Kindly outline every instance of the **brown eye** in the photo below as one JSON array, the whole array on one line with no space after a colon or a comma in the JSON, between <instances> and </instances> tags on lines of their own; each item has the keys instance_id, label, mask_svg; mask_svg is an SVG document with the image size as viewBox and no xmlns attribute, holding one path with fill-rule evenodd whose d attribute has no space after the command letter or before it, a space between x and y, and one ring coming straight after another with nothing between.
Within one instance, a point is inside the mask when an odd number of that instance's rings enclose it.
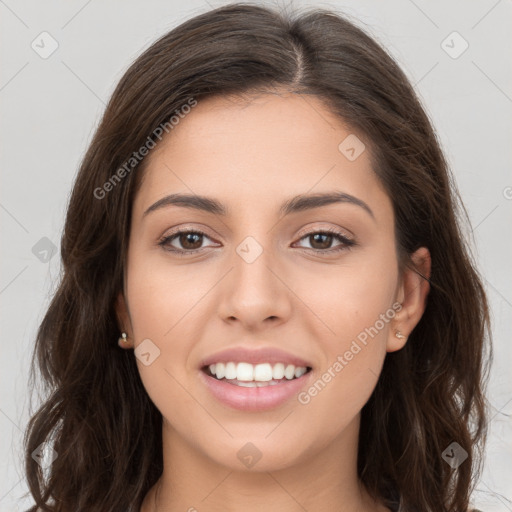
<instances>
[{"instance_id":1,"label":"brown eye","mask_svg":"<svg viewBox=\"0 0 512 512\"><path fill-rule=\"evenodd\" d=\"M166 250L174 253L178 255L186 255L195 253L203 249L202 244L205 238L208 239L210 238L204 233L200 231L182 230L165 237L158 243L161 246Z\"/></svg>"},{"instance_id":2,"label":"brown eye","mask_svg":"<svg viewBox=\"0 0 512 512\"><path fill-rule=\"evenodd\" d=\"M178 239L181 245L184 249L191 250L197 249L201 247L202 243L202 234L194 232L188 232L184 233L180 233L178 236Z\"/></svg>"},{"instance_id":3,"label":"brown eye","mask_svg":"<svg viewBox=\"0 0 512 512\"><path fill-rule=\"evenodd\" d=\"M329 249L334 237L333 235L322 233L318 233L314 234L308 236L313 249L317 249L321 250Z\"/></svg>"},{"instance_id":4,"label":"brown eye","mask_svg":"<svg viewBox=\"0 0 512 512\"><path fill-rule=\"evenodd\" d=\"M300 240L307 240L310 245L309 249L315 252L328 254L349 249L357 244L355 241L348 238L338 231L329 229L320 231L311 232L302 237ZM333 240L339 242L336 246L332 247Z\"/></svg>"}]
</instances>

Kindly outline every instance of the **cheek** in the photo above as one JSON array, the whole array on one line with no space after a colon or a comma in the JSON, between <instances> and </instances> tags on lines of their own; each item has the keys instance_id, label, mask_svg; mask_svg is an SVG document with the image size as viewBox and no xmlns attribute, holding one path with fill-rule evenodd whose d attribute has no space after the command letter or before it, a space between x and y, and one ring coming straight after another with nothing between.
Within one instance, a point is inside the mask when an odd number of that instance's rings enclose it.
<instances>
[{"instance_id":1,"label":"cheek","mask_svg":"<svg viewBox=\"0 0 512 512\"><path fill-rule=\"evenodd\" d=\"M178 265L170 262L161 248L150 251L133 251L128 267L128 295L133 327L137 337L153 337L161 343L167 345L190 324L189 319L194 316L196 307L213 283L213 279L211 275L205 279L195 269L186 269L186 265ZM181 341L185 343L188 338L182 336Z\"/></svg>"},{"instance_id":2,"label":"cheek","mask_svg":"<svg viewBox=\"0 0 512 512\"><path fill-rule=\"evenodd\" d=\"M177 381L183 381L182 376L177 373L183 371L188 350L187 340L193 340L193 334L184 332L190 324L187 320L187 313L197 301L192 287L186 285L177 272L165 271L156 258L141 257L134 251L128 265L128 280L127 292L131 322L135 339L135 355L140 376L145 388L153 402L161 411L166 403L174 403L179 394ZM179 398L183 403L183 397Z\"/></svg>"},{"instance_id":3,"label":"cheek","mask_svg":"<svg viewBox=\"0 0 512 512\"><path fill-rule=\"evenodd\" d=\"M317 371L316 380L297 398L307 411L306 415L312 429L319 429L333 436L346 426L359 412L369 398L377 382L386 353L386 343L395 313L393 306L398 273L391 252L388 258L383 250L378 257L374 255L369 259L360 258L352 264L327 268L325 277L315 275L315 289L304 288L296 294L309 298L306 302L317 318L310 325L314 338L322 352L321 368Z\"/></svg>"},{"instance_id":4,"label":"cheek","mask_svg":"<svg viewBox=\"0 0 512 512\"><path fill-rule=\"evenodd\" d=\"M364 337L354 338L339 338L336 343L331 343L326 348L328 352L326 363L316 372L315 379L298 395L298 401L304 408L304 412L310 431L322 431L327 438L336 436L356 417L371 395L379 377L386 352L385 348L386 328L375 334L367 335L365 341L360 341ZM366 331L361 332L366 335Z\"/></svg>"},{"instance_id":5,"label":"cheek","mask_svg":"<svg viewBox=\"0 0 512 512\"><path fill-rule=\"evenodd\" d=\"M305 303L310 314L305 315L311 328L315 329L315 338L323 340L330 353L339 351L347 343L372 326L387 312L391 314L397 286L398 272L394 252L383 247L379 249L354 252L338 263L321 266L317 264L304 265L295 269L295 275L289 276L289 280L294 283L293 292L302 299L304 304L297 303L297 307L304 308ZM389 320L384 326L379 322L378 330L387 331Z\"/></svg>"}]
</instances>

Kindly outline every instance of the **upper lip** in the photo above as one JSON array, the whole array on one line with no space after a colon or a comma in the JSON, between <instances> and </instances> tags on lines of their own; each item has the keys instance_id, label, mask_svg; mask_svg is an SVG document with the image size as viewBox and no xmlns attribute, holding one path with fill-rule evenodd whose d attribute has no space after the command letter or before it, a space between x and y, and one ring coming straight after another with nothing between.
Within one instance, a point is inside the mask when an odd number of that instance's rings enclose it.
<instances>
[{"instance_id":1,"label":"upper lip","mask_svg":"<svg viewBox=\"0 0 512 512\"><path fill-rule=\"evenodd\" d=\"M232 362L245 362L253 364L267 363L274 364L278 363L291 364L297 367L311 367L310 363L298 356L275 347L264 347L256 349L251 349L241 346L224 349L207 357L201 362L200 368L221 362L223 363Z\"/></svg>"}]
</instances>

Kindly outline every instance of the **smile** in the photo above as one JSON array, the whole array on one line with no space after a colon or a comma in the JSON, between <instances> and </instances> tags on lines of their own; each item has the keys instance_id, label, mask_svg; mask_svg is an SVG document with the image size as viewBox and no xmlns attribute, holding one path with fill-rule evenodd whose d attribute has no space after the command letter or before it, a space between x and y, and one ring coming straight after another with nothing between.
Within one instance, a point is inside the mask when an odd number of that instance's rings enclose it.
<instances>
[{"instance_id":1,"label":"smile","mask_svg":"<svg viewBox=\"0 0 512 512\"><path fill-rule=\"evenodd\" d=\"M311 367L297 366L291 364L277 363L272 365L268 363L262 363L254 365L244 362L228 362L226 363L216 363L203 367L200 372L200 377L214 398L225 405L239 410L256 412L274 408L282 405L298 393L305 386L311 375Z\"/></svg>"}]
</instances>

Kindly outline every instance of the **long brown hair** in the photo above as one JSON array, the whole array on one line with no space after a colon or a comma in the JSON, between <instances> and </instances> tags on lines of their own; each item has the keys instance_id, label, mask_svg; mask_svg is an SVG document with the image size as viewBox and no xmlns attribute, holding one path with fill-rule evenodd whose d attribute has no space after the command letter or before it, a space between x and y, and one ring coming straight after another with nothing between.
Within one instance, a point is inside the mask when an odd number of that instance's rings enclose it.
<instances>
[{"instance_id":1,"label":"long brown hair","mask_svg":"<svg viewBox=\"0 0 512 512\"><path fill-rule=\"evenodd\" d=\"M399 493L405 511L465 512L481 466L482 445L486 435L485 387L491 355L488 305L481 280L460 226L468 219L430 122L408 80L389 54L362 30L339 13L323 9L287 12L246 3L223 6L192 18L160 38L133 63L117 85L78 172L70 198L61 244L62 272L60 282L37 333L31 371L31 382L39 369L47 396L30 420L25 437L25 467L30 491L36 503L29 511L138 512L144 497L162 473L161 415L148 396L141 382L133 353L118 348L119 329L113 304L123 285L132 204L146 160L133 159L143 145L158 142L154 131L190 101L212 96L284 89L321 98L332 112L371 141L374 169L394 204L396 243L402 257L401 265L411 265L409 255L423 245L430 250L432 261L429 295L425 313L402 350L388 354L374 392L362 411L357 474L370 493L388 505ZM442 454L455 441L467 454L466 461L452 469ZM31 455L42 446L51 446L58 456L45 471Z\"/></svg>"}]
</instances>

